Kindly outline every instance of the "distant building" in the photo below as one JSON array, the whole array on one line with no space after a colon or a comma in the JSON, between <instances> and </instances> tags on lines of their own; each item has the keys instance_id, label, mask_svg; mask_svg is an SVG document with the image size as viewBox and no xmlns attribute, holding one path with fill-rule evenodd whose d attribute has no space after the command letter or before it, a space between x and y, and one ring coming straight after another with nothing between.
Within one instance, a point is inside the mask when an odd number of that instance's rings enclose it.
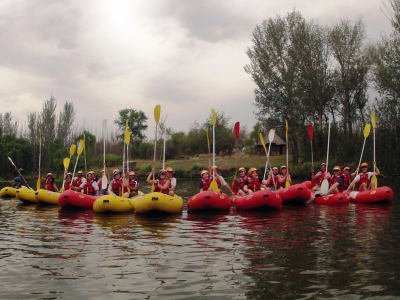
<instances>
[{"instance_id":1,"label":"distant building","mask_svg":"<svg viewBox=\"0 0 400 300\"><path fill-rule=\"evenodd\" d=\"M284 148L286 145L285 141L275 133L275 135L271 145L271 155L282 155L283 153ZM255 146L257 153L265 153L265 152L262 145L260 141L255 145ZM268 151L269 143L268 135L264 136L264 140Z\"/></svg>"}]
</instances>

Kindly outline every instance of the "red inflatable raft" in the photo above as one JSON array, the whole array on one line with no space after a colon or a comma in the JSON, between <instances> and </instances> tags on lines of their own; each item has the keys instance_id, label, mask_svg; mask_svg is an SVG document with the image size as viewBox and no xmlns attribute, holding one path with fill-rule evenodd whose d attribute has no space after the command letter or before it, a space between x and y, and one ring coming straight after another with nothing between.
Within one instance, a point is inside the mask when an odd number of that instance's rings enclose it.
<instances>
[{"instance_id":1,"label":"red inflatable raft","mask_svg":"<svg viewBox=\"0 0 400 300\"><path fill-rule=\"evenodd\" d=\"M284 204L290 202L295 202L304 203L308 201L311 197L312 194L310 189L308 187L306 182L302 183L293 185L287 188L279 189L276 193L281 197L283 205Z\"/></svg>"},{"instance_id":2,"label":"red inflatable raft","mask_svg":"<svg viewBox=\"0 0 400 300\"><path fill-rule=\"evenodd\" d=\"M280 208L282 205L282 200L280 196L276 193L270 190L261 190L245 196L241 196L234 199L234 204L237 209L242 210L249 210L261 208Z\"/></svg>"},{"instance_id":3,"label":"red inflatable raft","mask_svg":"<svg viewBox=\"0 0 400 300\"><path fill-rule=\"evenodd\" d=\"M92 196L71 190L68 190L62 193L61 193L58 200L58 204L63 207L76 207L86 209L92 209L94 201L100 196Z\"/></svg>"},{"instance_id":4,"label":"red inflatable raft","mask_svg":"<svg viewBox=\"0 0 400 300\"><path fill-rule=\"evenodd\" d=\"M187 205L189 211L215 210L227 210L231 207L232 201L226 194L222 193L216 193L212 191L205 191L197 194L191 197L188 201Z\"/></svg>"},{"instance_id":5,"label":"red inflatable raft","mask_svg":"<svg viewBox=\"0 0 400 300\"><path fill-rule=\"evenodd\" d=\"M354 191L349 194L350 200L351 202L356 203L372 203L389 202L393 199L394 195L393 191L390 187L384 186L376 189L364 191L362 192Z\"/></svg>"},{"instance_id":6,"label":"red inflatable raft","mask_svg":"<svg viewBox=\"0 0 400 300\"><path fill-rule=\"evenodd\" d=\"M349 204L349 196L343 193L335 193L337 194L323 196L321 197L316 197L314 201L316 204L331 205L340 205Z\"/></svg>"}]
</instances>

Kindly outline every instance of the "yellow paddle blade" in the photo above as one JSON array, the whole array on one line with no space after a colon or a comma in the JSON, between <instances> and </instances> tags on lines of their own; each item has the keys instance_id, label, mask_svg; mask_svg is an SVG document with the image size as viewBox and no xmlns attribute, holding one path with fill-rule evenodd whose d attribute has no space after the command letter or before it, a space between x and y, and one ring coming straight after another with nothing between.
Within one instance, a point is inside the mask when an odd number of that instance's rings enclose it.
<instances>
[{"instance_id":1,"label":"yellow paddle blade","mask_svg":"<svg viewBox=\"0 0 400 300\"><path fill-rule=\"evenodd\" d=\"M41 182L40 177L38 177L36 186L36 190L39 190L41 187Z\"/></svg>"},{"instance_id":2,"label":"yellow paddle blade","mask_svg":"<svg viewBox=\"0 0 400 300\"><path fill-rule=\"evenodd\" d=\"M291 185L289 181L286 181L285 186L286 187L290 187Z\"/></svg>"},{"instance_id":3,"label":"yellow paddle blade","mask_svg":"<svg viewBox=\"0 0 400 300\"><path fill-rule=\"evenodd\" d=\"M259 136L260 140L265 151L266 154L268 152L266 147L262 133L260 131Z\"/></svg>"},{"instance_id":4,"label":"yellow paddle blade","mask_svg":"<svg viewBox=\"0 0 400 300\"><path fill-rule=\"evenodd\" d=\"M161 108L160 105L156 105L154 109L154 116L156 124L157 125L158 125L160 117L160 112Z\"/></svg>"},{"instance_id":5,"label":"yellow paddle blade","mask_svg":"<svg viewBox=\"0 0 400 300\"><path fill-rule=\"evenodd\" d=\"M214 109L212 108L211 112L212 110L212 120L211 121L213 126L217 125L216 124L216 113Z\"/></svg>"},{"instance_id":6,"label":"yellow paddle blade","mask_svg":"<svg viewBox=\"0 0 400 300\"><path fill-rule=\"evenodd\" d=\"M67 156L65 159L64 157L63 163L65 171L66 170L68 169L70 162L70 160Z\"/></svg>"},{"instance_id":7,"label":"yellow paddle blade","mask_svg":"<svg viewBox=\"0 0 400 300\"><path fill-rule=\"evenodd\" d=\"M216 181L214 180L213 180L210 185L210 189L216 193L218 193L218 185Z\"/></svg>"},{"instance_id":8,"label":"yellow paddle blade","mask_svg":"<svg viewBox=\"0 0 400 300\"><path fill-rule=\"evenodd\" d=\"M286 138L288 135L288 124L287 120L285 120L286 130Z\"/></svg>"},{"instance_id":9,"label":"yellow paddle blade","mask_svg":"<svg viewBox=\"0 0 400 300\"><path fill-rule=\"evenodd\" d=\"M124 140L127 146L128 144L129 146L130 140L130 132L127 128L124 133Z\"/></svg>"},{"instance_id":10,"label":"yellow paddle blade","mask_svg":"<svg viewBox=\"0 0 400 300\"><path fill-rule=\"evenodd\" d=\"M372 122L372 126L375 130L376 126L376 114L374 113L372 113L371 118Z\"/></svg>"},{"instance_id":11,"label":"yellow paddle blade","mask_svg":"<svg viewBox=\"0 0 400 300\"><path fill-rule=\"evenodd\" d=\"M81 155L82 151L83 153L84 145L84 140L80 140L78 145L78 149L77 152L78 156Z\"/></svg>"},{"instance_id":12,"label":"yellow paddle blade","mask_svg":"<svg viewBox=\"0 0 400 300\"><path fill-rule=\"evenodd\" d=\"M152 184L151 192L154 192L155 187L154 184L154 180Z\"/></svg>"},{"instance_id":13,"label":"yellow paddle blade","mask_svg":"<svg viewBox=\"0 0 400 300\"><path fill-rule=\"evenodd\" d=\"M364 138L367 138L369 135L371 127L371 124L369 123L365 125L364 132L363 131L364 135Z\"/></svg>"},{"instance_id":14,"label":"yellow paddle blade","mask_svg":"<svg viewBox=\"0 0 400 300\"><path fill-rule=\"evenodd\" d=\"M208 131L208 127L206 130L206 134L208 146L209 149L210 147L210 141Z\"/></svg>"},{"instance_id":15,"label":"yellow paddle blade","mask_svg":"<svg viewBox=\"0 0 400 300\"><path fill-rule=\"evenodd\" d=\"M371 183L373 188L377 188L378 186L377 178L376 175L373 175L371 178Z\"/></svg>"},{"instance_id":16,"label":"yellow paddle blade","mask_svg":"<svg viewBox=\"0 0 400 300\"><path fill-rule=\"evenodd\" d=\"M74 155L76 149L76 145L74 144L73 143L70 147L69 154L70 152L70 156Z\"/></svg>"}]
</instances>

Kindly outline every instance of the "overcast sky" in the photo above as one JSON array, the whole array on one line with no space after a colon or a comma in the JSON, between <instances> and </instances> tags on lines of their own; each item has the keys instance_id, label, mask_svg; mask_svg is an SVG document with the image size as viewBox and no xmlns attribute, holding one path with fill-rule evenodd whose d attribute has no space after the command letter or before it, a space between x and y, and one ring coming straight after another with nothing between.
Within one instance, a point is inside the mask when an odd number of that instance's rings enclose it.
<instances>
[{"instance_id":1,"label":"overcast sky","mask_svg":"<svg viewBox=\"0 0 400 300\"><path fill-rule=\"evenodd\" d=\"M211 107L224 112L230 117L232 122L239 121L250 128L255 123L253 99L255 86L250 77L242 68L249 62L245 51L251 44L251 35L254 27L264 19L285 14L295 9L299 10L306 19L325 25L332 25L343 17L354 21L360 18L365 22L369 42L377 41L381 35L391 31L390 25L384 13L384 2L380 0L281 0L277 1L257 0L142 0L65 1L43 0L0 0L0 97L1 111L11 111L16 119L25 124L28 112L39 111L44 100L53 94L61 107L66 100L73 102L77 111L76 120L90 129L101 127L101 120L105 118L111 123L117 116L118 109L129 108L143 110L149 118L148 127L154 128L153 109L156 104L161 104L162 113L168 114L168 125L176 130L186 130L196 121L203 122L210 113Z\"/></svg>"}]
</instances>

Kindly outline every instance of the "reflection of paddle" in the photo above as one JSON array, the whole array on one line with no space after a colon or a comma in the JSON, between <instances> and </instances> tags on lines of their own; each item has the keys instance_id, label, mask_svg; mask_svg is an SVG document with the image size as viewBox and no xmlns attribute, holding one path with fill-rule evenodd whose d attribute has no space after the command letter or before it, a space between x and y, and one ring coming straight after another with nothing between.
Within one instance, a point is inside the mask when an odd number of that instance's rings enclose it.
<instances>
[{"instance_id":1,"label":"reflection of paddle","mask_svg":"<svg viewBox=\"0 0 400 300\"><path fill-rule=\"evenodd\" d=\"M324 178L322 183L321 186L321 193L325 195L328 192L329 188L329 183L328 179ZM328 168L329 154L330 136L330 121L328 124L328 138L327 151L326 168L325 173L328 172ZM326 175L327 174L323 175L326 176Z\"/></svg>"},{"instance_id":2,"label":"reflection of paddle","mask_svg":"<svg viewBox=\"0 0 400 300\"><path fill-rule=\"evenodd\" d=\"M376 168L376 147L375 136L376 120L376 116L374 112L371 116L373 131L373 158L374 162L373 169L373 175L371 178L371 183L373 188L377 188L378 186L377 178L375 174Z\"/></svg>"},{"instance_id":3,"label":"reflection of paddle","mask_svg":"<svg viewBox=\"0 0 400 300\"><path fill-rule=\"evenodd\" d=\"M287 169L286 178L285 187L290 187L290 183L288 179L287 178L287 177L289 173L288 156L288 124L287 120L285 120L286 130L286 165Z\"/></svg>"},{"instance_id":4,"label":"reflection of paddle","mask_svg":"<svg viewBox=\"0 0 400 300\"><path fill-rule=\"evenodd\" d=\"M311 155L312 167L312 171L314 172L313 155L313 148L312 144L313 136L313 129L312 125L308 125L307 130L308 136L310 141L311 151Z\"/></svg>"},{"instance_id":5,"label":"reflection of paddle","mask_svg":"<svg viewBox=\"0 0 400 300\"><path fill-rule=\"evenodd\" d=\"M74 177L74 176L76 169L78 163L79 157L83 151L84 145L84 141L82 140L80 140L78 144L77 156L76 161L73 172L72 177L73 179Z\"/></svg>"},{"instance_id":6,"label":"reflection of paddle","mask_svg":"<svg viewBox=\"0 0 400 300\"><path fill-rule=\"evenodd\" d=\"M105 142L105 135L107 123L107 121L105 118L103 121L103 128L102 126L103 132L103 166L104 172L102 178L102 184L101 189L105 190L107 188L108 180L106 174L106 170L105 153L105 147L106 149Z\"/></svg>"},{"instance_id":7,"label":"reflection of paddle","mask_svg":"<svg viewBox=\"0 0 400 300\"><path fill-rule=\"evenodd\" d=\"M8 159L11 163L17 172L21 177L22 178L29 189L32 189L27 182L20 172L18 168L16 166L13 161L9 156Z\"/></svg>"},{"instance_id":8,"label":"reflection of paddle","mask_svg":"<svg viewBox=\"0 0 400 300\"><path fill-rule=\"evenodd\" d=\"M210 189L217 193L218 191L218 185L215 179L216 174L215 165L215 133L216 117L216 113L214 109L212 109L212 118L213 134L213 179L210 185Z\"/></svg>"},{"instance_id":9,"label":"reflection of paddle","mask_svg":"<svg viewBox=\"0 0 400 300\"><path fill-rule=\"evenodd\" d=\"M36 187L38 191L41 187L41 149L42 139L40 135L39 146L39 161L38 176L37 183Z\"/></svg>"},{"instance_id":10,"label":"reflection of paddle","mask_svg":"<svg viewBox=\"0 0 400 300\"><path fill-rule=\"evenodd\" d=\"M66 175L70 162L70 160L67 156L66 159L65 157L63 161L64 169L64 176L62 186L60 190L61 193L64 189L65 179L65 173Z\"/></svg>"},{"instance_id":11,"label":"reflection of paddle","mask_svg":"<svg viewBox=\"0 0 400 300\"><path fill-rule=\"evenodd\" d=\"M157 137L157 133L158 125L160 117L160 109L161 109L160 105L156 105L154 109L154 115L156 126L155 134L154 149L153 165L153 169L154 168L156 157L156 153ZM153 171L153 181L152 185L151 192L155 192L154 191L155 186L154 188L155 175Z\"/></svg>"}]
</instances>

